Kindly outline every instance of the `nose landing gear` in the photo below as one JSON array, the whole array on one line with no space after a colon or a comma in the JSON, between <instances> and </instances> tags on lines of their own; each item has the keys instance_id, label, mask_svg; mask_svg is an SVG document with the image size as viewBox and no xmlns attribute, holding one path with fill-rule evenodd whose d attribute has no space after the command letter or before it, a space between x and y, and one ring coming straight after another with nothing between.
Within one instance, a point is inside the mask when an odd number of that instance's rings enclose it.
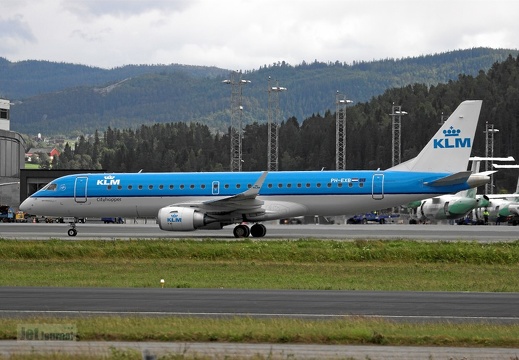
<instances>
[{"instance_id":1,"label":"nose landing gear","mask_svg":"<svg viewBox=\"0 0 519 360\"><path fill-rule=\"evenodd\" d=\"M68 231L68 235L72 237L76 236L77 234L76 226L75 222L71 222L69 223L70 225L70 229Z\"/></svg>"}]
</instances>

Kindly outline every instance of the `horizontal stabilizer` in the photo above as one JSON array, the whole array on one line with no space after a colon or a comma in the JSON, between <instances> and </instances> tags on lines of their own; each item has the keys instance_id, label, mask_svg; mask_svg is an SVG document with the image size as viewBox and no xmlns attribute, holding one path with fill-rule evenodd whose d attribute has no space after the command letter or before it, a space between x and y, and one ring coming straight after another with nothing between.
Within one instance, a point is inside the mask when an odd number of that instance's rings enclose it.
<instances>
[{"instance_id":1,"label":"horizontal stabilizer","mask_svg":"<svg viewBox=\"0 0 519 360\"><path fill-rule=\"evenodd\" d=\"M430 182L423 183L426 185L429 186L449 186L453 185L462 184L466 182L469 178L472 173L471 171L462 171L464 172L459 172Z\"/></svg>"},{"instance_id":2,"label":"horizontal stabilizer","mask_svg":"<svg viewBox=\"0 0 519 360\"><path fill-rule=\"evenodd\" d=\"M498 161L503 162L510 161L515 161L515 159L513 156L503 157L482 157L474 156L469 158L470 161Z\"/></svg>"},{"instance_id":3,"label":"horizontal stabilizer","mask_svg":"<svg viewBox=\"0 0 519 360\"><path fill-rule=\"evenodd\" d=\"M494 168L499 169L518 169L519 167L519 165L506 165L496 164L492 164Z\"/></svg>"}]
</instances>

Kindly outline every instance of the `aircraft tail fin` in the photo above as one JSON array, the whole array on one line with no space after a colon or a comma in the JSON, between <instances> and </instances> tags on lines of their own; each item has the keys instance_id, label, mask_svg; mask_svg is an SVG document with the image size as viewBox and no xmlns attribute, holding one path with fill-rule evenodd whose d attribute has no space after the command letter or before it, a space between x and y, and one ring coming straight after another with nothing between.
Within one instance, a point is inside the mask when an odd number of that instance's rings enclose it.
<instances>
[{"instance_id":1,"label":"aircraft tail fin","mask_svg":"<svg viewBox=\"0 0 519 360\"><path fill-rule=\"evenodd\" d=\"M404 171L440 172L453 173L466 171L473 143L480 112L482 104L482 100L468 100L461 103L448 119L423 149L416 157L393 167L387 170Z\"/></svg>"}]
</instances>

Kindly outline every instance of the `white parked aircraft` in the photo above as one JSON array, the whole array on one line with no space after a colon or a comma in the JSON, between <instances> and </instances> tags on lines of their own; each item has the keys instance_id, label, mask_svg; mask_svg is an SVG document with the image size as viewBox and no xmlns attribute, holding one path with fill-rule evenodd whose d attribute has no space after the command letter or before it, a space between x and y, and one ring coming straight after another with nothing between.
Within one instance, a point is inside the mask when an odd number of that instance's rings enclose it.
<instances>
[{"instance_id":1,"label":"white parked aircraft","mask_svg":"<svg viewBox=\"0 0 519 360\"><path fill-rule=\"evenodd\" d=\"M480 213L485 209L487 209L489 213L489 221L498 223L505 220L510 216L519 216L519 177L518 179L516 192L512 194L489 194L485 196L488 198L488 204L479 207L478 217L481 218ZM482 197L484 195L478 195L478 197ZM507 168L511 168L508 165Z\"/></svg>"}]
</instances>

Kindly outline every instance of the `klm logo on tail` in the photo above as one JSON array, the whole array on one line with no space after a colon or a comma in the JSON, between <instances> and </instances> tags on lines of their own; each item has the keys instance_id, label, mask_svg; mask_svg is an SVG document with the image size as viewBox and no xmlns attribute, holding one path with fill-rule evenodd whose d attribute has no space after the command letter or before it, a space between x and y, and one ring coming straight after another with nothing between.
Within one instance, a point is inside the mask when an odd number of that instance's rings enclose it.
<instances>
[{"instance_id":1,"label":"klm logo on tail","mask_svg":"<svg viewBox=\"0 0 519 360\"><path fill-rule=\"evenodd\" d=\"M433 146L436 150L436 148L471 148L471 138L463 138L459 137L461 132L459 129L455 129L451 126L448 130L444 130L443 133L445 137L438 139L433 139Z\"/></svg>"}]
</instances>

